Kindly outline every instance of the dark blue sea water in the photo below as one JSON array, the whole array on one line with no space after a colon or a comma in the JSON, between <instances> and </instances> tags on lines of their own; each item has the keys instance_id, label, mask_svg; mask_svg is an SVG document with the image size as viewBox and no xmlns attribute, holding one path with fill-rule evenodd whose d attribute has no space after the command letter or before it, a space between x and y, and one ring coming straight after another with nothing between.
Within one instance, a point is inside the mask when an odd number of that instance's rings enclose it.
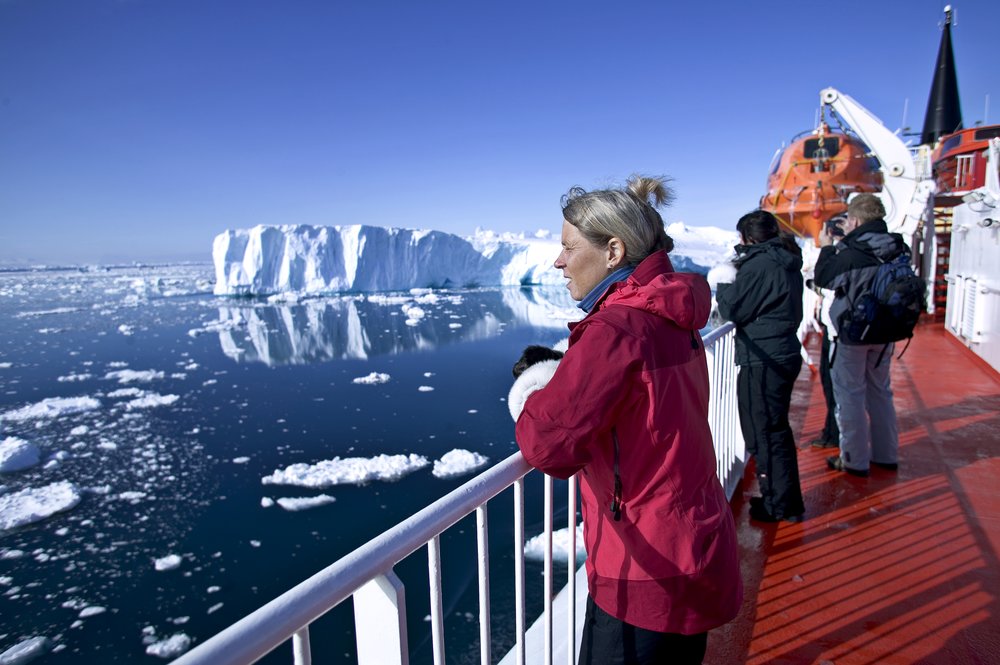
<instances>
[{"instance_id":1,"label":"dark blue sea water","mask_svg":"<svg viewBox=\"0 0 1000 665\"><path fill-rule=\"evenodd\" d=\"M45 635L56 647L38 663L162 663L146 653L146 644L183 632L197 644L471 478L436 479L428 466L396 481L324 488L262 485L261 478L293 463L414 452L433 461L452 449L470 450L498 462L517 450L505 398L512 379L509 369L527 343L552 344L566 336L565 322L576 314L564 290L492 289L328 297L285 303L213 297L210 265L0 273L0 440L14 437L38 446L42 463L26 470L0 474L2 495L69 480L80 493L80 502L69 510L0 533L0 652L30 636ZM442 538L448 662L478 662L474 516L452 529ZM510 490L490 507L495 658L512 644ZM425 549L420 549L396 569L406 583L413 663L430 660ZM351 662L355 658L349 601L312 627L313 652L321 662ZM264 498L317 496L333 495L334 503L296 512L261 505ZM39 416L37 406L53 398L97 400L97 408ZM536 472L528 483L528 537L541 531L540 477ZM529 610L538 611L540 565L528 568ZM389 374L388 382L369 386L352 382L373 372ZM176 568L157 571L154 562L171 554L181 558ZM263 662L291 662L287 645Z\"/></svg>"}]
</instances>

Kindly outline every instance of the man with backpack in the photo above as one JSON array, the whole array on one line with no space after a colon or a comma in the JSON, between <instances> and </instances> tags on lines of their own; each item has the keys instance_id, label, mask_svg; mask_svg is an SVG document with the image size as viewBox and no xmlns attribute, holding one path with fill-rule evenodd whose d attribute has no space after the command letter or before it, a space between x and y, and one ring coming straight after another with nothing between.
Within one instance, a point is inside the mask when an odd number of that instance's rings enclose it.
<instances>
[{"instance_id":1,"label":"man with backpack","mask_svg":"<svg viewBox=\"0 0 1000 665\"><path fill-rule=\"evenodd\" d=\"M843 228L846 234L836 245L824 226L819 237L821 248L814 272L814 284L836 292L829 316L837 329L837 342L831 353L831 371L840 436L840 454L827 459L828 468L862 477L868 476L870 465L896 471L898 459L898 430L890 379L890 368L895 342L910 337L924 303L926 284L911 270L909 249L899 234L889 233L884 219L885 209L878 197L872 194L860 194L850 200Z\"/></svg>"}]
</instances>

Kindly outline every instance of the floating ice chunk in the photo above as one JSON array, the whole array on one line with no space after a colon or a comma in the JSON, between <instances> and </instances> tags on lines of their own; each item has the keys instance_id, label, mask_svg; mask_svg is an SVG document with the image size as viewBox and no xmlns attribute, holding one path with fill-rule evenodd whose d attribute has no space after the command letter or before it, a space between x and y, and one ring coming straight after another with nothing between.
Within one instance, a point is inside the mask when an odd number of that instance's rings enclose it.
<instances>
[{"instance_id":1,"label":"floating ice chunk","mask_svg":"<svg viewBox=\"0 0 1000 665\"><path fill-rule=\"evenodd\" d=\"M49 310L32 311L17 313L14 318L22 318L35 317L55 314L72 313L80 310L79 308L67 307L62 307Z\"/></svg>"},{"instance_id":2,"label":"floating ice chunk","mask_svg":"<svg viewBox=\"0 0 1000 665\"><path fill-rule=\"evenodd\" d=\"M552 532L553 549L553 560L561 562L568 562L570 532L568 528L557 530ZM544 560L545 547L544 543L545 537L544 533L529 539L525 544L524 554L526 559L537 561ZM577 526L576 533L576 562L578 566L586 557L586 551L583 536L583 527L582 523Z\"/></svg>"},{"instance_id":3,"label":"floating ice chunk","mask_svg":"<svg viewBox=\"0 0 1000 665\"><path fill-rule=\"evenodd\" d=\"M134 333L134 327L124 324L120 324L117 329L122 335L128 336L132 336Z\"/></svg>"},{"instance_id":4,"label":"floating ice chunk","mask_svg":"<svg viewBox=\"0 0 1000 665\"><path fill-rule=\"evenodd\" d=\"M81 425L75 427L70 430L70 434L74 436L81 436L89 432L89 427L85 425Z\"/></svg>"},{"instance_id":5,"label":"floating ice chunk","mask_svg":"<svg viewBox=\"0 0 1000 665\"><path fill-rule=\"evenodd\" d=\"M451 329L458 329L463 327L461 323L449 323L448 326Z\"/></svg>"},{"instance_id":6,"label":"floating ice chunk","mask_svg":"<svg viewBox=\"0 0 1000 665\"><path fill-rule=\"evenodd\" d=\"M434 391L434 388L430 386L419 386L417 390L420 392L429 392Z\"/></svg>"},{"instance_id":7,"label":"floating ice chunk","mask_svg":"<svg viewBox=\"0 0 1000 665\"><path fill-rule=\"evenodd\" d=\"M177 633L164 640L156 642L147 646L146 651L148 655L155 656L164 659L174 659L187 651L191 645L191 638L187 635L183 633Z\"/></svg>"},{"instance_id":8,"label":"floating ice chunk","mask_svg":"<svg viewBox=\"0 0 1000 665\"><path fill-rule=\"evenodd\" d=\"M217 603L212 606L207 610L207 614L211 614L217 611L222 608L224 604L220 602L221 603Z\"/></svg>"},{"instance_id":9,"label":"floating ice chunk","mask_svg":"<svg viewBox=\"0 0 1000 665\"><path fill-rule=\"evenodd\" d=\"M277 484L319 488L323 488L341 484L364 484L375 480L394 481L428 465L429 461L426 457L414 454L404 455L387 455L383 454L372 458L344 458L336 457L331 460L324 460L312 465L301 463L291 465L284 469L277 470L269 476L262 478L262 484Z\"/></svg>"},{"instance_id":10,"label":"floating ice chunk","mask_svg":"<svg viewBox=\"0 0 1000 665\"><path fill-rule=\"evenodd\" d=\"M277 504L287 511L300 511L333 503L336 499L334 497L324 494L313 497L283 497L277 499Z\"/></svg>"},{"instance_id":11,"label":"floating ice chunk","mask_svg":"<svg viewBox=\"0 0 1000 665\"><path fill-rule=\"evenodd\" d=\"M174 394L166 395L162 395L154 393L150 393L130 401L125 404L125 408L129 410L151 408L161 406L166 406L172 404L178 400L179 396Z\"/></svg>"},{"instance_id":12,"label":"floating ice chunk","mask_svg":"<svg viewBox=\"0 0 1000 665\"><path fill-rule=\"evenodd\" d=\"M35 419L52 419L67 415L99 409L102 405L98 400L92 397L74 397L70 398L47 398L37 403L0 414L0 420L5 420L18 422Z\"/></svg>"},{"instance_id":13,"label":"floating ice chunk","mask_svg":"<svg viewBox=\"0 0 1000 665\"><path fill-rule=\"evenodd\" d=\"M0 653L0 665L23 665L48 652L52 647L52 642L46 636L36 636L25 640Z\"/></svg>"},{"instance_id":14,"label":"floating ice chunk","mask_svg":"<svg viewBox=\"0 0 1000 665\"><path fill-rule=\"evenodd\" d=\"M75 382L84 381L88 380L92 378L92 374L88 373L80 373L78 374L71 374L57 377L57 381L62 382Z\"/></svg>"},{"instance_id":15,"label":"floating ice chunk","mask_svg":"<svg viewBox=\"0 0 1000 665\"><path fill-rule=\"evenodd\" d=\"M146 498L147 493L139 491L126 491L118 494L118 498L125 501L128 501L134 505L138 503L142 499Z\"/></svg>"},{"instance_id":16,"label":"floating ice chunk","mask_svg":"<svg viewBox=\"0 0 1000 665\"><path fill-rule=\"evenodd\" d=\"M455 449L443 455L439 460L435 460L432 472L435 477L442 478L448 478L466 474L488 463L488 458L480 454L461 449Z\"/></svg>"},{"instance_id":17,"label":"floating ice chunk","mask_svg":"<svg viewBox=\"0 0 1000 665\"><path fill-rule=\"evenodd\" d=\"M81 497L76 487L70 482L62 481L36 488L28 488L8 494L0 495L0 531L14 528L45 519L58 512L69 510L78 504Z\"/></svg>"},{"instance_id":18,"label":"floating ice chunk","mask_svg":"<svg viewBox=\"0 0 1000 665\"><path fill-rule=\"evenodd\" d=\"M150 370L144 370L140 371L136 370L123 369L106 373L104 378L108 380L116 380L120 383L125 384L133 382L150 382L156 380L163 379L165 375L164 371Z\"/></svg>"},{"instance_id":19,"label":"floating ice chunk","mask_svg":"<svg viewBox=\"0 0 1000 665\"><path fill-rule=\"evenodd\" d=\"M372 385L379 384L384 384L390 380L390 374L373 372L366 376L354 378L351 383L360 384Z\"/></svg>"},{"instance_id":20,"label":"floating ice chunk","mask_svg":"<svg viewBox=\"0 0 1000 665\"><path fill-rule=\"evenodd\" d=\"M265 508L269 508L273 506L275 502L269 497L261 497L261 507Z\"/></svg>"},{"instance_id":21,"label":"floating ice chunk","mask_svg":"<svg viewBox=\"0 0 1000 665\"><path fill-rule=\"evenodd\" d=\"M240 456L242 457L237 457L232 459L232 463L237 464L245 464L249 462L251 458L244 456Z\"/></svg>"},{"instance_id":22,"label":"floating ice chunk","mask_svg":"<svg viewBox=\"0 0 1000 665\"><path fill-rule=\"evenodd\" d=\"M132 387L134 388L122 388L108 393L107 396L113 398L136 397L146 393L141 389Z\"/></svg>"},{"instance_id":23,"label":"floating ice chunk","mask_svg":"<svg viewBox=\"0 0 1000 665\"><path fill-rule=\"evenodd\" d=\"M154 560L154 566L157 571L164 571L173 570L179 568L182 562L181 556L174 554L170 554L168 555Z\"/></svg>"},{"instance_id":24,"label":"floating ice chunk","mask_svg":"<svg viewBox=\"0 0 1000 665\"><path fill-rule=\"evenodd\" d=\"M7 473L18 471L37 465L40 461L40 451L36 445L16 437L8 437L0 441L0 472Z\"/></svg>"},{"instance_id":25,"label":"floating ice chunk","mask_svg":"<svg viewBox=\"0 0 1000 665\"><path fill-rule=\"evenodd\" d=\"M10 362L0 362L0 369L8 369L12 367L12 363Z\"/></svg>"},{"instance_id":26,"label":"floating ice chunk","mask_svg":"<svg viewBox=\"0 0 1000 665\"><path fill-rule=\"evenodd\" d=\"M105 607L97 606L88 606L79 612L79 618L86 618L102 614L107 611Z\"/></svg>"},{"instance_id":27,"label":"floating ice chunk","mask_svg":"<svg viewBox=\"0 0 1000 665\"><path fill-rule=\"evenodd\" d=\"M4 550L0 550L0 560L10 560L22 558L25 554L24 550L14 549L6 549Z\"/></svg>"}]
</instances>

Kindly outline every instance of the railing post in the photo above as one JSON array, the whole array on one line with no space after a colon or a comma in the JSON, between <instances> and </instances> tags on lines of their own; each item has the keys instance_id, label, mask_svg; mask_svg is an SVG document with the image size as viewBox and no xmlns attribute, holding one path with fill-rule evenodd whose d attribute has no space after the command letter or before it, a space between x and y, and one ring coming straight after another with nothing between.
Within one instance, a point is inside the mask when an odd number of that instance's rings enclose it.
<instances>
[{"instance_id":1,"label":"railing post","mask_svg":"<svg viewBox=\"0 0 1000 665\"><path fill-rule=\"evenodd\" d=\"M311 665L311 650L309 634L309 628L307 625L292 635L292 640L294 665Z\"/></svg>"},{"instance_id":2,"label":"railing post","mask_svg":"<svg viewBox=\"0 0 1000 665\"><path fill-rule=\"evenodd\" d=\"M353 594L358 660L359 665L409 665L408 652L404 585L392 570L366 583Z\"/></svg>"}]
</instances>

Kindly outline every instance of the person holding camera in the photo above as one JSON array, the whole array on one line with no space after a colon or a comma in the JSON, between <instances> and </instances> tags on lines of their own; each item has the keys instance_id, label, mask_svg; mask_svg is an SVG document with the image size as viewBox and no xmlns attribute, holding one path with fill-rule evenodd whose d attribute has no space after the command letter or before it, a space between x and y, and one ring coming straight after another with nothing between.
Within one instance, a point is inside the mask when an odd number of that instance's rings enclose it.
<instances>
[{"instance_id":1,"label":"person holding camera","mask_svg":"<svg viewBox=\"0 0 1000 665\"><path fill-rule=\"evenodd\" d=\"M737 228L743 243L736 247L736 274L733 283L718 285L716 295L719 314L736 325L735 349L738 366L737 389L741 427L748 453L754 456L760 495L750 499L750 518L760 522L801 521L805 510L800 484L796 446L789 419L792 388L802 366L801 345L797 332L803 317L803 286L801 250L791 237L781 236L777 219L768 211L756 210L738 219Z\"/></svg>"},{"instance_id":2,"label":"person holding camera","mask_svg":"<svg viewBox=\"0 0 1000 665\"><path fill-rule=\"evenodd\" d=\"M836 329L830 318L830 308L836 293L832 290L819 287L811 280L810 285L820 296L818 320L821 334L821 354L819 372L827 413L821 435L809 443L812 447L822 449L839 447L840 430L836 420L836 402L832 380L830 360L836 334ZM845 236L842 226L846 219L846 215L837 215L826 221L824 227L826 233L834 243Z\"/></svg>"},{"instance_id":3,"label":"person holding camera","mask_svg":"<svg viewBox=\"0 0 1000 665\"><path fill-rule=\"evenodd\" d=\"M709 630L732 620L741 608L742 592L735 524L719 479L708 417L709 384L705 353L699 334L709 316L712 294L701 275L674 272L668 253L674 246L656 209L672 197L662 178L632 177L626 188L590 191L574 187L563 199L562 250L554 264L568 280L567 287L587 316L570 326L569 346L563 357L544 357L527 350L516 370L522 370L509 395L517 442L527 462L550 475L565 479L579 472L589 595L579 663L702 663Z\"/></svg>"}]
</instances>

